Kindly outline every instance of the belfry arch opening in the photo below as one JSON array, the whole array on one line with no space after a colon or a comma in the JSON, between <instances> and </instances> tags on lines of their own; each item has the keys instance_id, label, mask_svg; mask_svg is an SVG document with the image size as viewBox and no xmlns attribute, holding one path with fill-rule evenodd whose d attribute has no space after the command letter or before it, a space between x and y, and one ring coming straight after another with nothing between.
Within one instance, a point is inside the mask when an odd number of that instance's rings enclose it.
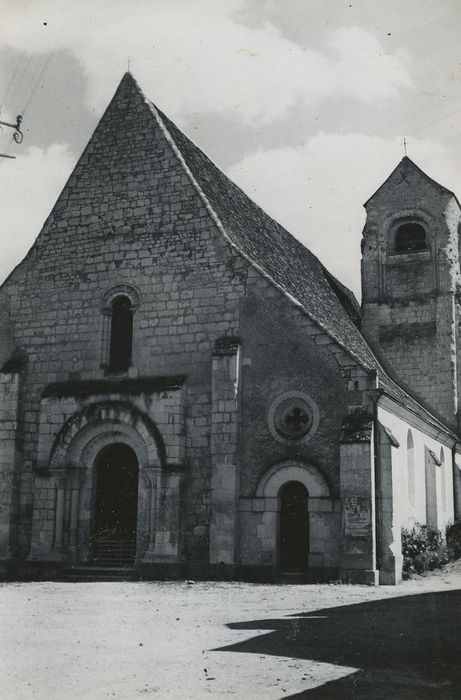
<instances>
[{"instance_id":1,"label":"belfry arch opening","mask_svg":"<svg viewBox=\"0 0 461 700\"><path fill-rule=\"evenodd\" d=\"M279 500L278 517L278 560L279 570L284 573L301 573L307 571L309 551L309 535L308 492L306 487L300 481L289 481L281 486L278 496Z\"/></svg>"},{"instance_id":2,"label":"belfry arch opening","mask_svg":"<svg viewBox=\"0 0 461 700\"><path fill-rule=\"evenodd\" d=\"M409 253L421 251L427 249L426 231L422 225L418 223L410 222L399 226L396 232L395 239L395 253Z\"/></svg>"},{"instance_id":3,"label":"belfry arch opening","mask_svg":"<svg viewBox=\"0 0 461 700\"><path fill-rule=\"evenodd\" d=\"M138 475L139 471L138 460L132 448L122 443L115 443L102 449L95 461L95 491L92 536L92 558L102 563L132 563L136 553L136 542L138 495Z\"/></svg>"}]
</instances>

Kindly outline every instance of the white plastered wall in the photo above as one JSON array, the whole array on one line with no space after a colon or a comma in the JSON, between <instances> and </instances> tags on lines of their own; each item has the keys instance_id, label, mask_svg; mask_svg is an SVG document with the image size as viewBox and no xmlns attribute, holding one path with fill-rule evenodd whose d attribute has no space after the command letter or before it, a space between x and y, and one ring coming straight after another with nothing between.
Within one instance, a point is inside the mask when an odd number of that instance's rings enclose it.
<instances>
[{"instance_id":1,"label":"white plastered wall","mask_svg":"<svg viewBox=\"0 0 461 700\"><path fill-rule=\"evenodd\" d=\"M453 471L452 462L452 446L447 436L434 437L423 431L416 421L410 421L394 413L388 408L378 405L378 421L388 429L401 445L392 450L392 464L393 478L398 487L394 492L397 496L397 502L393 504L397 512L401 527L412 527L416 522L424 525L427 521L426 494L426 470L435 475L437 526L444 533L446 525L454 521ZM407 444L409 429L413 442L414 472L414 485L413 498L411 498L411 483L409 483L409 458Z\"/></svg>"}]
</instances>

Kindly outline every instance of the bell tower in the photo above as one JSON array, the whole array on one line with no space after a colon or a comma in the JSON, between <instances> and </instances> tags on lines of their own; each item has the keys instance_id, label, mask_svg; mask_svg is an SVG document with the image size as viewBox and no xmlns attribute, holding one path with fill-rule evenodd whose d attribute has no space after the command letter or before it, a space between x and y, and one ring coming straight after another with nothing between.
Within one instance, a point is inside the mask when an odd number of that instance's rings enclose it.
<instances>
[{"instance_id":1,"label":"bell tower","mask_svg":"<svg viewBox=\"0 0 461 700\"><path fill-rule=\"evenodd\" d=\"M460 262L459 237L461 210L455 195L429 177L405 156L385 182L365 204L367 215L362 242L362 331L384 362L391 375L418 399L452 426L456 427L461 384L458 370Z\"/></svg>"}]
</instances>

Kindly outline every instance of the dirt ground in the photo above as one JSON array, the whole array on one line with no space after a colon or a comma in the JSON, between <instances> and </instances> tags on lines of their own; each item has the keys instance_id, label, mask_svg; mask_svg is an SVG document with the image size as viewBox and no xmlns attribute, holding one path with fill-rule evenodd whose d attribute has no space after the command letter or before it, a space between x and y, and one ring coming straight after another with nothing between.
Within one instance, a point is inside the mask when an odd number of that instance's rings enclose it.
<instances>
[{"instance_id":1,"label":"dirt ground","mask_svg":"<svg viewBox=\"0 0 461 700\"><path fill-rule=\"evenodd\" d=\"M0 697L10 700L78 700L150 698L192 699L211 698L274 699L292 697L319 699L359 700L459 700L461 696L461 567L459 563L434 576L408 582L396 587L375 588L345 585L304 585L298 586L208 582L12 583L0 584Z\"/></svg>"}]
</instances>

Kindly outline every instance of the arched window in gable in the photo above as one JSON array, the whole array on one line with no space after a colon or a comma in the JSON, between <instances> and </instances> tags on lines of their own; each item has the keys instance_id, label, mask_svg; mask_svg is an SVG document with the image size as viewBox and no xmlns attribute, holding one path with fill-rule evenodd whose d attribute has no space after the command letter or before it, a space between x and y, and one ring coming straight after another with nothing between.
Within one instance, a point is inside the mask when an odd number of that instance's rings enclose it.
<instances>
[{"instance_id":1,"label":"arched window in gable","mask_svg":"<svg viewBox=\"0 0 461 700\"><path fill-rule=\"evenodd\" d=\"M411 506L415 507L416 493L416 481L415 466L414 443L411 430L408 430L407 437L407 477L408 499Z\"/></svg>"},{"instance_id":2,"label":"arched window in gable","mask_svg":"<svg viewBox=\"0 0 461 700\"><path fill-rule=\"evenodd\" d=\"M128 296L123 295L119 295L112 300L111 309L111 324L109 354L109 371L126 371L131 364L132 352L133 328L133 311L131 301Z\"/></svg>"},{"instance_id":3,"label":"arched window in gable","mask_svg":"<svg viewBox=\"0 0 461 700\"><path fill-rule=\"evenodd\" d=\"M424 228L421 224L413 222L401 224L398 228L395 235L395 253L409 253L421 251L427 249L427 241L426 232Z\"/></svg>"},{"instance_id":4,"label":"arched window in gable","mask_svg":"<svg viewBox=\"0 0 461 700\"><path fill-rule=\"evenodd\" d=\"M127 372L132 364L134 333L134 315L139 306L139 297L136 291L129 285L119 285L107 291L102 300L102 367L109 372Z\"/></svg>"}]
</instances>

